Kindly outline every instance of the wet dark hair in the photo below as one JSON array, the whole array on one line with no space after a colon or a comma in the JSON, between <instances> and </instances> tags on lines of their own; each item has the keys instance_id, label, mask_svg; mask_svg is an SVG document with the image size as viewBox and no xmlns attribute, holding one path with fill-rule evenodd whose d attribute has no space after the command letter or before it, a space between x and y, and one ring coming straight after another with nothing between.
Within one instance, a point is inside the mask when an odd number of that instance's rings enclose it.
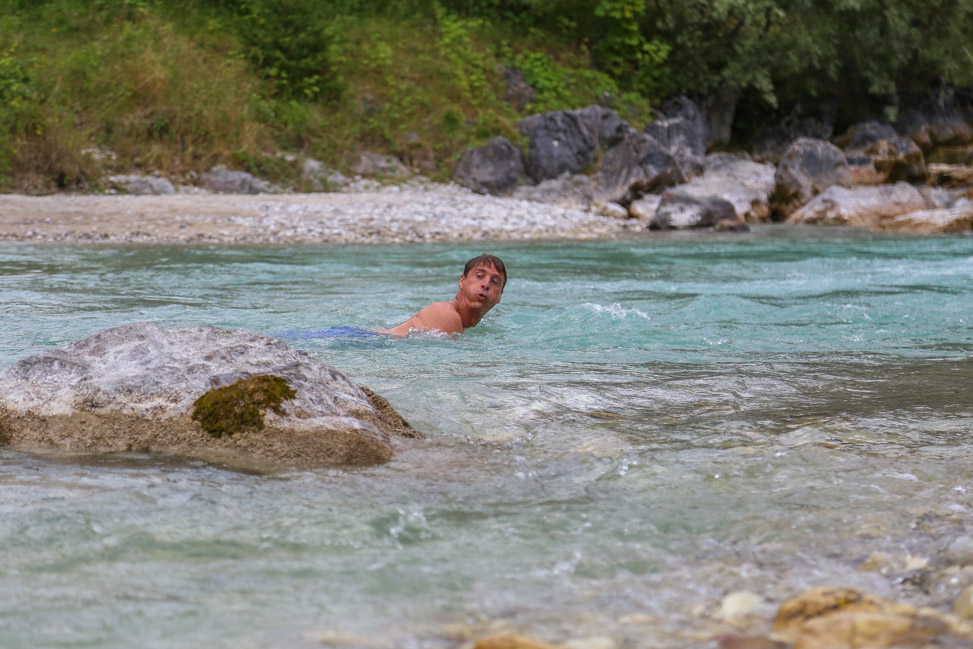
<instances>
[{"instance_id":1,"label":"wet dark hair","mask_svg":"<svg viewBox=\"0 0 973 649\"><path fill-rule=\"evenodd\" d=\"M503 262L496 256L488 254L482 254L467 262L464 267L463 276L467 276L470 271L476 267L482 265L491 265L503 275L503 289L507 281L507 273Z\"/></svg>"}]
</instances>

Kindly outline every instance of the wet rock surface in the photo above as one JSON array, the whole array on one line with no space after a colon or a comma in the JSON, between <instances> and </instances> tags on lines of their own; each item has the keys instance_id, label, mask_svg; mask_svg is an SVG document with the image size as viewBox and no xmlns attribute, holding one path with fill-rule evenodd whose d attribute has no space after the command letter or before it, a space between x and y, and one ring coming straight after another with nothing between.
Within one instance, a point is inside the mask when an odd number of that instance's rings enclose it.
<instances>
[{"instance_id":1,"label":"wet rock surface","mask_svg":"<svg viewBox=\"0 0 973 649\"><path fill-rule=\"evenodd\" d=\"M0 439L16 449L81 454L124 452L162 453L257 469L376 464L392 458L396 439L420 436L380 396L358 386L339 371L271 337L207 326L169 330L150 323L136 323L109 329L82 340L23 359L0 374ZM265 411L262 428L216 438L206 432L192 416L195 401L211 391L251 377L264 375L282 378L296 395L280 403L279 413Z\"/></svg>"}]
</instances>

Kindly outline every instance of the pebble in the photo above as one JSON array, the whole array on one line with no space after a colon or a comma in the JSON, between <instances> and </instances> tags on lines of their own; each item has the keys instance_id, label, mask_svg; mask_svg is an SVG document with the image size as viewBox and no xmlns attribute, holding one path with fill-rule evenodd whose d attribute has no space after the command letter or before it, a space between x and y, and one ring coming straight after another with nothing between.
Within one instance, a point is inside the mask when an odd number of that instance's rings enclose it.
<instances>
[{"instance_id":1,"label":"pebble","mask_svg":"<svg viewBox=\"0 0 973 649\"><path fill-rule=\"evenodd\" d=\"M948 545L945 551L945 557L949 563L956 565L969 565L973 564L973 537L967 536L959 536Z\"/></svg>"}]
</instances>

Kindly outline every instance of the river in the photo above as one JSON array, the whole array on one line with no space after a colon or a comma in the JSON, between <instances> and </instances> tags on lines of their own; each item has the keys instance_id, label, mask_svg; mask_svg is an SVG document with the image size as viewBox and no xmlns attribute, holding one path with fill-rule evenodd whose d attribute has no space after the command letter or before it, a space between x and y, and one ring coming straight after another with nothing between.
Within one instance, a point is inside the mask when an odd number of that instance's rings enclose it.
<instances>
[{"instance_id":1,"label":"river","mask_svg":"<svg viewBox=\"0 0 973 649\"><path fill-rule=\"evenodd\" d=\"M847 230L764 226L749 234L675 234L592 241L281 247L109 247L0 244L0 369L29 354L124 323L147 320L168 326L211 324L275 335L345 325L369 327L396 325L430 301L452 297L464 261L484 251L501 256L511 276L501 303L479 326L459 338L349 339L292 337L290 342L385 396L427 439L380 467L256 475L165 457L56 458L0 449L0 646L9 649L52 647L151 648L457 647L476 635L509 629L554 643L598 635L622 647L712 647L713 614L725 594L746 589L763 597L768 620L782 600L814 585L852 586L945 611L959 591L947 584L917 585L910 572L973 522L973 238L877 235ZM859 570L874 551L893 557L891 570Z\"/></svg>"}]
</instances>

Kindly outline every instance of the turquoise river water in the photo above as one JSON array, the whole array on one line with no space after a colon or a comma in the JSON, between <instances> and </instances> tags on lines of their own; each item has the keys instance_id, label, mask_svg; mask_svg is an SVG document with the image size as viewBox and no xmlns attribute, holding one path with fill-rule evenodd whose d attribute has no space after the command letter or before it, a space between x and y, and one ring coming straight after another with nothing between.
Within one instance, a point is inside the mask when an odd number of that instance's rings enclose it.
<instances>
[{"instance_id":1,"label":"turquoise river water","mask_svg":"<svg viewBox=\"0 0 973 649\"><path fill-rule=\"evenodd\" d=\"M135 320L173 326L211 324L271 334L341 325L394 326L431 300L452 298L463 262L481 252L497 253L511 275L501 304L476 328L456 339L416 336L402 340L296 339L292 343L387 397L428 438L381 467L255 475L165 457L53 458L0 449L0 642L4 649L72 648L457 647L470 637L506 628L554 643L599 635L622 647L712 647L713 612L725 594L745 588L764 597L768 617L782 600L814 585L848 585L945 610L956 593L946 586L923 590L895 573L857 569L872 551L934 560L944 543L973 523L973 237L908 237L828 229L769 227L744 235L675 235L614 241L275 248L0 246L0 369L32 353Z\"/></svg>"}]
</instances>

